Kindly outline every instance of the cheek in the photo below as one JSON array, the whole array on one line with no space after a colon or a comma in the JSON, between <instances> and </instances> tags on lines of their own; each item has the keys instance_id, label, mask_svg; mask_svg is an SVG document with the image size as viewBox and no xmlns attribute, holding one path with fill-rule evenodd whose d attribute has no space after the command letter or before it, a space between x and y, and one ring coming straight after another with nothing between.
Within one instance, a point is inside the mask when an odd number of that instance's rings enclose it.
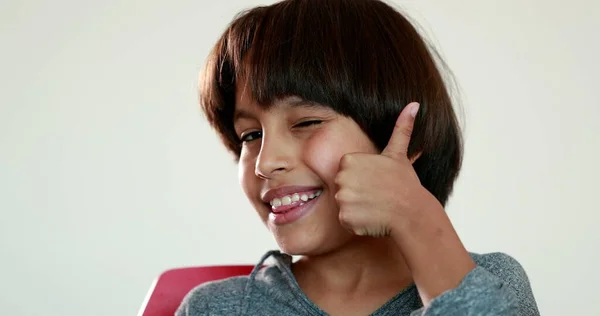
<instances>
[{"instance_id":1,"label":"cheek","mask_svg":"<svg viewBox=\"0 0 600 316\"><path fill-rule=\"evenodd\" d=\"M330 187L332 187L335 177L339 169L339 162L343 155L349 152L346 144L342 138L333 133L322 132L311 137L306 144L304 152L304 160L313 171Z\"/></svg>"},{"instance_id":2,"label":"cheek","mask_svg":"<svg viewBox=\"0 0 600 316\"><path fill-rule=\"evenodd\" d=\"M253 186L253 182L255 181L254 169L255 163L249 159L247 155L245 158L242 154L238 163L238 179L239 183L245 193L249 198L252 191Z\"/></svg>"},{"instance_id":3,"label":"cheek","mask_svg":"<svg viewBox=\"0 0 600 316\"><path fill-rule=\"evenodd\" d=\"M354 122L347 121L335 128L329 129L325 129L314 135L308 140L303 151L304 155L303 159L308 165L329 187L333 188L335 177L339 170L339 162L344 155L350 153L364 153L377 154L378 150L368 137Z\"/></svg>"}]
</instances>

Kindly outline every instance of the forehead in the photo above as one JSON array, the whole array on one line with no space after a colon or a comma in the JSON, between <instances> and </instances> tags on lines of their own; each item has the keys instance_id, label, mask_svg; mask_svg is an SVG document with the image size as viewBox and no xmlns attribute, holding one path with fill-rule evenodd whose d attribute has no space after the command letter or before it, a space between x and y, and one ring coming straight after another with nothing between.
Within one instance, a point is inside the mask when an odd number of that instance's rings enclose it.
<instances>
[{"instance_id":1,"label":"forehead","mask_svg":"<svg viewBox=\"0 0 600 316\"><path fill-rule=\"evenodd\" d=\"M246 80L240 80L236 85L235 93L234 116L234 122L237 118L250 115L257 112L268 110L275 108L285 108L308 107L325 107L323 105L313 101L307 100L299 96L293 94L276 97L266 103L260 103L253 97L252 88Z\"/></svg>"},{"instance_id":2,"label":"forehead","mask_svg":"<svg viewBox=\"0 0 600 316\"><path fill-rule=\"evenodd\" d=\"M303 99L297 96L288 96L276 99L269 103L264 105L260 104L251 98L236 98L233 118L234 122L241 118L251 118L255 117L257 112L268 111L276 108L280 109L305 108L324 108L326 107L315 102Z\"/></svg>"}]
</instances>

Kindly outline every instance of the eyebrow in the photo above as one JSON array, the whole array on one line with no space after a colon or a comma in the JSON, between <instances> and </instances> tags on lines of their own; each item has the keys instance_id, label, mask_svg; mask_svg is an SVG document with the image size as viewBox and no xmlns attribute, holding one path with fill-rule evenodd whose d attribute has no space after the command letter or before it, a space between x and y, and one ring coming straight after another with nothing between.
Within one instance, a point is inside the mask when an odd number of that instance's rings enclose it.
<instances>
[{"instance_id":1,"label":"eyebrow","mask_svg":"<svg viewBox=\"0 0 600 316\"><path fill-rule=\"evenodd\" d=\"M238 110L236 109L234 113L233 120L234 124L237 120L242 119L251 119L255 117L251 112L244 110Z\"/></svg>"},{"instance_id":2,"label":"eyebrow","mask_svg":"<svg viewBox=\"0 0 600 316\"><path fill-rule=\"evenodd\" d=\"M290 106L291 107L322 107L324 106L320 104L312 101L301 99L288 99L283 101L285 104Z\"/></svg>"}]
</instances>

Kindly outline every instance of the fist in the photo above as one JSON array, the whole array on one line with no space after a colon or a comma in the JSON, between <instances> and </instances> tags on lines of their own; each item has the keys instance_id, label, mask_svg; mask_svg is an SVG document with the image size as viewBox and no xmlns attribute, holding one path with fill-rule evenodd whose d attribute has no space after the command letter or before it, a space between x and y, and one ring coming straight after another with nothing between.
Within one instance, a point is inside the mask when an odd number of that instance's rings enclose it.
<instances>
[{"instance_id":1,"label":"fist","mask_svg":"<svg viewBox=\"0 0 600 316\"><path fill-rule=\"evenodd\" d=\"M344 155L340 161L339 170L334 181L338 188L335 197L339 206L339 219L342 225L357 235L364 236L381 237L393 234L395 230L401 229L402 223L409 222L409 217L435 198L422 186L407 154L416 115L419 107L419 103L409 103L399 116L388 144L381 154L352 153Z\"/></svg>"}]
</instances>

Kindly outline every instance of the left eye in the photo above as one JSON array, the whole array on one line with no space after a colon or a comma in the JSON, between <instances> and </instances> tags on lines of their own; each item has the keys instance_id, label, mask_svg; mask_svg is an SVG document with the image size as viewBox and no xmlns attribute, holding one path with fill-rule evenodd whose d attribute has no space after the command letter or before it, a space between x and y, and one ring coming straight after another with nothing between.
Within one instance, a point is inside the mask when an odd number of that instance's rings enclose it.
<instances>
[{"instance_id":1,"label":"left eye","mask_svg":"<svg viewBox=\"0 0 600 316\"><path fill-rule=\"evenodd\" d=\"M320 120L311 120L307 121L301 122L293 126L296 127L309 127L309 126L321 124L323 122Z\"/></svg>"}]
</instances>

